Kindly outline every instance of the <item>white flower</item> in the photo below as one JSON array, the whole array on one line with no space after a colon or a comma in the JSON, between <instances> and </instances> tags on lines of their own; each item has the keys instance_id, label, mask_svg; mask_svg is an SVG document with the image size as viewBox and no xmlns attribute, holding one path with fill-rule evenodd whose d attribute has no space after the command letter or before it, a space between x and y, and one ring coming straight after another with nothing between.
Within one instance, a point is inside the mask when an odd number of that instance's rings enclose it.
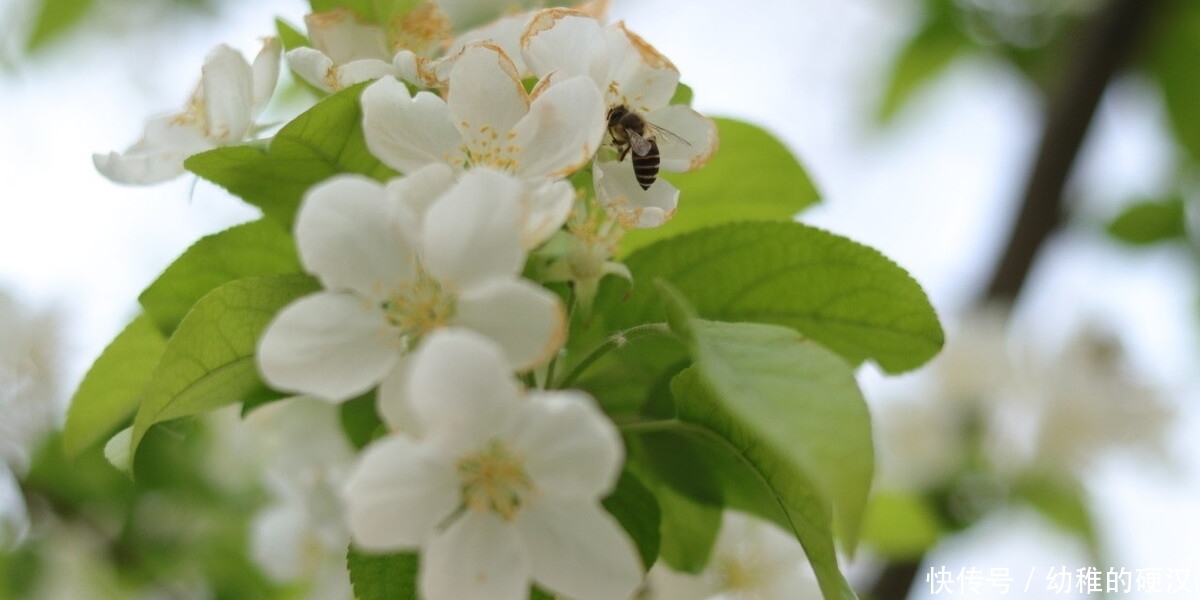
<instances>
[{"instance_id":1,"label":"white flower","mask_svg":"<svg viewBox=\"0 0 1200 600\"><path fill-rule=\"evenodd\" d=\"M398 73L392 62L392 54L383 31L379 26L364 22L352 11L342 6L332 11L305 15L305 23L312 47L295 48L287 52L286 57L289 66L294 72L311 85L328 92L336 91L360 82Z\"/></svg>"},{"instance_id":2,"label":"white flower","mask_svg":"<svg viewBox=\"0 0 1200 600\"><path fill-rule=\"evenodd\" d=\"M30 523L29 515L19 483L6 462L0 460L0 552L6 551L21 543L24 539L29 529Z\"/></svg>"},{"instance_id":3,"label":"white flower","mask_svg":"<svg viewBox=\"0 0 1200 600\"><path fill-rule=\"evenodd\" d=\"M475 330L500 343L510 369L528 370L547 360L558 348L565 334L565 314L557 295L519 277L525 258L518 232L523 210L521 181L489 169L471 170L454 183L452 170L443 165L435 165L384 185L360 176L339 176L313 187L306 195L296 220L296 241L304 266L321 280L326 290L302 298L283 309L264 333L257 356L264 379L277 389L312 395L331 401L345 401L383 382L381 397L395 393L404 370L402 359L434 330L452 325Z\"/></svg>"},{"instance_id":4,"label":"white flower","mask_svg":"<svg viewBox=\"0 0 1200 600\"><path fill-rule=\"evenodd\" d=\"M419 587L425 600L500 600L526 598L531 581L548 590L580 600L626 600L642 580L642 567L631 540L598 501L612 490L624 460L619 433L585 393L573 391L523 393L511 376L498 346L470 332L450 329L435 333L414 358L408 393L413 413L426 433L420 440L398 432L367 447L345 490L351 532L356 544L367 550L391 551L421 548Z\"/></svg>"},{"instance_id":5,"label":"white flower","mask_svg":"<svg viewBox=\"0 0 1200 600\"><path fill-rule=\"evenodd\" d=\"M106 177L118 183L149 184L166 181L184 173L183 162L188 156L217 147L240 143L251 135L256 120L270 99L277 83L281 48L278 38L265 38L263 47L251 66L240 53L225 45L218 45L206 58L200 81L182 112L148 120L142 139L122 153L97 154L92 157L97 170Z\"/></svg>"},{"instance_id":6,"label":"white flower","mask_svg":"<svg viewBox=\"0 0 1200 600\"><path fill-rule=\"evenodd\" d=\"M717 149L717 131L713 122L685 105L670 105L679 81L679 72L667 58L619 23L604 27L595 19L567 9L547 9L535 15L521 41L524 60L535 75L563 77L582 75L590 77L605 94L605 115L614 107L623 106L643 117L650 124L667 131L672 135L655 135L661 158L660 167L663 171L686 172L703 166ZM634 175L631 159L622 161L597 159L593 168L597 196L601 203L618 215L627 227L654 227L669 221L676 209L679 192L668 182L660 180L644 190Z\"/></svg>"},{"instance_id":7,"label":"white flower","mask_svg":"<svg viewBox=\"0 0 1200 600\"><path fill-rule=\"evenodd\" d=\"M795 538L772 524L734 511L725 511L723 521L709 564L704 571L696 575L677 573L658 563L648 576L647 588L654 600L820 600L822 596L801 547Z\"/></svg>"},{"instance_id":8,"label":"white flower","mask_svg":"<svg viewBox=\"0 0 1200 600\"><path fill-rule=\"evenodd\" d=\"M523 229L526 248L539 244L561 227L569 213L576 193L567 182L557 181L584 166L597 150L605 129L605 108L599 91L587 77L555 78L554 84L537 86L532 95L527 94L510 58L493 44L473 44L443 63L448 72L449 92L446 100L426 91L412 96L405 85L392 78L383 78L366 89L362 96L366 145L384 163L406 174L434 163L448 164L461 171L485 166L508 172L524 180L529 209Z\"/></svg>"}]
</instances>

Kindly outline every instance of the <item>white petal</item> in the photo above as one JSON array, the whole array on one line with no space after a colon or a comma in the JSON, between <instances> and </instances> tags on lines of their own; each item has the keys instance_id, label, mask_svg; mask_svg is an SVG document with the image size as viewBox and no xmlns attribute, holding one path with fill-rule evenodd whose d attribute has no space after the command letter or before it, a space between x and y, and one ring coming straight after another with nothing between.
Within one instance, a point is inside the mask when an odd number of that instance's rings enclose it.
<instances>
[{"instance_id":1,"label":"white petal","mask_svg":"<svg viewBox=\"0 0 1200 600\"><path fill-rule=\"evenodd\" d=\"M583 392L570 390L532 394L522 408L522 413L509 440L525 457L525 469L539 490L551 501L563 498L598 500L610 492L615 484L624 460L624 451L620 437L612 423L599 409L592 398Z\"/></svg>"},{"instance_id":2,"label":"white petal","mask_svg":"<svg viewBox=\"0 0 1200 600\"><path fill-rule=\"evenodd\" d=\"M565 177L586 164L596 152L607 126L607 108L600 92L591 80L583 75L557 81L534 99L529 109L529 114L520 120L513 129L514 135L513 142L521 151L518 172L527 177Z\"/></svg>"},{"instance_id":3,"label":"white petal","mask_svg":"<svg viewBox=\"0 0 1200 600\"><path fill-rule=\"evenodd\" d=\"M447 454L456 455L489 439L508 426L517 406L519 390L500 348L493 342L471 331L447 328L435 332L426 339L411 359L408 394L411 406L426 434L426 439L442 448Z\"/></svg>"},{"instance_id":4,"label":"white petal","mask_svg":"<svg viewBox=\"0 0 1200 600\"><path fill-rule=\"evenodd\" d=\"M182 115L172 115L153 119L148 122L142 139L122 153L97 154L93 156L94 164L100 173L114 182L145 185L166 181L185 173L183 162L187 157L214 147L199 124L184 119Z\"/></svg>"},{"instance_id":5,"label":"white petal","mask_svg":"<svg viewBox=\"0 0 1200 600\"><path fill-rule=\"evenodd\" d=\"M522 215L521 198L523 187L520 181L502 173L481 169L474 169L464 174L456 185L430 206L425 215L422 249L422 260L430 273L462 290L497 276L511 276L519 271L526 257L521 242Z\"/></svg>"},{"instance_id":6,"label":"white petal","mask_svg":"<svg viewBox=\"0 0 1200 600\"><path fill-rule=\"evenodd\" d=\"M481 286L466 290L459 296L454 324L480 332L501 345L509 368L520 371L526 371L547 361L560 347L566 335L565 313L557 296L551 292L526 280L513 278L493 280Z\"/></svg>"},{"instance_id":7,"label":"white petal","mask_svg":"<svg viewBox=\"0 0 1200 600\"><path fill-rule=\"evenodd\" d=\"M456 54L469 44L476 42L487 41L501 48L513 62L519 76L523 78L533 76L524 63L521 53L520 39L531 19L532 13L524 13L515 15L503 17L486 25L469 31L456 38L450 45L446 53L448 55Z\"/></svg>"},{"instance_id":8,"label":"white petal","mask_svg":"<svg viewBox=\"0 0 1200 600\"><path fill-rule=\"evenodd\" d=\"M380 299L396 284L411 279L415 273L415 254L405 236L406 230L392 220L395 213L385 200L384 186L373 180L359 175L342 175L327 180L311 188L303 200L296 219L296 240L301 259L307 269L318 276L326 288L337 290L354 290L365 298Z\"/></svg>"},{"instance_id":9,"label":"white petal","mask_svg":"<svg viewBox=\"0 0 1200 600\"><path fill-rule=\"evenodd\" d=\"M515 522L522 540L529 552L533 579L544 588L577 600L624 600L631 597L643 579L644 570L632 541L612 516L604 512L597 501L546 502L539 500L524 505Z\"/></svg>"},{"instance_id":10,"label":"white petal","mask_svg":"<svg viewBox=\"0 0 1200 600\"><path fill-rule=\"evenodd\" d=\"M30 526L30 520L23 493L16 477L5 461L0 460L0 552L5 552L16 547L24 540Z\"/></svg>"},{"instance_id":11,"label":"white petal","mask_svg":"<svg viewBox=\"0 0 1200 600\"><path fill-rule=\"evenodd\" d=\"M715 123L686 105L669 105L646 114L647 121L670 132L675 136L657 136L661 159L660 168L665 171L678 172L686 172L699 168L708 162L717 149L718 135Z\"/></svg>"},{"instance_id":12,"label":"white petal","mask_svg":"<svg viewBox=\"0 0 1200 600\"><path fill-rule=\"evenodd\" d=\"M455 173L449 166L443 163L432 163L403 177L394 178L386 184L386 194L393 209L398 209L409 216L398 214L396 218L402 220L415 219L414 224L418 225L423 221L426 210L453 185Z\"/></svg>"},{"instance_id":13,"label":"white petal","mask_svg":"<svg viewBox=\"0 0 1200 600\"><path fill-rule=\"evenodd\" d=\"M328 401L341 402L361 394L380 382L394 368L398 355L382 312L350 294L319 292L300 299L284 308L269 325L260 341L257 354L259 366L266 382L276 389L313 395Z\"/></svg>"},{"instance_id":14,"label":"white petal","mask_svg":"<svg viewBox=\"0 0 1200 600\"><path fill-rule=\"evenodd\" d=\"M274 36L263 39L263 47L256 57L252 65L252 78L253 84L251 102L252 109L250 117L252 121L258 117L269 102L274 92L279 78L280 62L282 47L280 40Z\"/></svg>"},{"instance_id":15,"label":"white petal","mask_svg":"<svg viewBox=\"0 0 1200 600\"><path fill-rule=\"evenodd\" d=\"M339 90L363 82L390 76L394 77L398 75L396 68L388 61L377 59L365 59L349 62L334 69Z\"/></svg>"},{"instance_id":16,"label":"white petal","mask_svg":"<svg viewBox=\"0 0 1200 600\"><path fill-rule=\"evenodd\" d=\"M259 566L273 579L281 582L294 580L301 576L305 567L302 555L306 530L308 523L308 517L299 503L285 503L279 502L260 512L252 521L250 547L251 555Z\"/></svg>"},{"instance_id":17,"label":"white petal","mask_svg":"<svg viewBox=\"0 0 1200 600\"><path fill-rule=\"evenodd\" d=\"M462 142L461 136L451 122L449 110L442 99L428 92L420 92L414 97L410 96L406 86L392 77L384 77L364 90L361 99L366 144L372 153L384 163L404 173L412 172L429 163L447 162L462 156L459 147Z\"/></svg>"},{"instance_id":18,"label":"white petal","mask_svg":"<svg viewBox=\"0 0 1200 600\"><path fill-rule=\"evenodd\" d=\"M285 57L290 69L304 81L317 88L327 92L333 92L337 79L332 59L323 53L311 47L301 47L290 50L286 53Z\"/></svg>"},{"instance_id":19,"label":"white petal","mask_svg":"<svg viewBox=\"0 0 1200 600\"><path fill-rule=\"evenodd\" d=\"M386 40L383 30L378 26L363 21L352 11L342 6L331 11L306 15L305 22L308 35L315 48L330 57L335 64L340 65L356 60L367 59L375 59L388 60L389 54Z\"/></svg>"},{"instance_id":20,"label":"white petal","mask_svg":"<svg viewBox=\"0 0 1200 600\"><path fill-rule=\"evenodd\" d=\"M206 114L209 138L219 145L239 142L245 138L251 125L251 111L254 92L254 81L251 67L240 53L223 44L217 46L208 56L202 69L203 110Z\"/></svg>"},{"instance_id":21,"label":"white petal","mask_svg":"<svg viewBox=\"0 0 1200 600\"><path fill-rule=\"evenodd\" d=\"M596 162L593 171L594 182L598 200L609 210L613 212L622 225L628 228L650 228L659 226L668 221L674 214L678 203L679 191L667 181L659 179L646 190L642 189L634 173L631 160L621 161Z\"/></svg>"},{"instance_id":22,"label":"white petal","mask_svg":"<svg viewBox=\"0 0 1200 600\"><path fill-rule=\"evenodd\" d=\"M529 110L528 99L520 78L511 60L500 48L485 42L468 45L455 60L449 75L449 89L447 103L455 125L475 156L481 156L500 145L509 143L505 136Z\"/></svg>"},{"instance_id":23,"label":"white petal","mask_svg":"<svg viewBox=\"0 0 1200 600\"><path fill-rule=\"evenodd\" d=\"M412 355L405 355L400 358L394 368L382 381L377 392L377 410L390 431L404 433L416 438L423 438L424 428L414 411L408 393L408 382L411 372Z\"/></svg>"},{"instance_id":24,"label":"white petal","mask_svg":"<svg viewBox=\"0 0 1200 600\"><path fill-rule=\"evenodd\" d=\"M553 72L558 72L564 75L585 75L598 85L607 85L609 78L608 43L602 28L596 20L565 9L551 9L537 12L520 40L525 62L534 73L541 77Z\"/></svg>"},{"instance_id":25,"label":"white petal","mask_svg":"<svg viewBox=\"0 0 1200 600\"><path fill-rule=\"evenodd\" d=\"M355 543L364 548L375 550L392 550L411 549L425 542L443 520L457 509L461 501L459 478L451 462L403 434L389 436L373 443L365 449L360 461L349 478L343 490L350 530Z\"/></svg>"},{"instance_id":26,"label":"white petal","mask_svg":"<svg viewBox=\"0 0 1200 600\"><path fill-rule=\"evenodd\" d=\"M559 230L569 217L575 201L575 189L569 182L561 180L551 181L540 181L528 178L525 182L526 215L523 226L522 243L527 250L539 246Z\"/></svg>"},{"instance_id":27,"label":"white petal","mask_svg":"<svg viewBox=\"0 0 1200 600\"><path fill-rule=\"evenodd\" d=\"M528 558L513 527L491 512L467 511L464 515L449 526L445 532L432 538L422 553L419 580L420 593L424 600L522 600L528 597L530 567Z\"/></svg>"},{"instance_id":28,"label":"white petal","mask_svg":"<svg viewBox=\"0 0 1200 600\"><path fill-rule=\"evenodd\" d=\"M627 30L622 22L606 27L605 32L612 55L611 79L617 83L618 97L608 97L609 104L622 103L643 114L667 105L674 94L679 80L679 70L664 56L638 36Z\"/></svg>"}]
</instances>

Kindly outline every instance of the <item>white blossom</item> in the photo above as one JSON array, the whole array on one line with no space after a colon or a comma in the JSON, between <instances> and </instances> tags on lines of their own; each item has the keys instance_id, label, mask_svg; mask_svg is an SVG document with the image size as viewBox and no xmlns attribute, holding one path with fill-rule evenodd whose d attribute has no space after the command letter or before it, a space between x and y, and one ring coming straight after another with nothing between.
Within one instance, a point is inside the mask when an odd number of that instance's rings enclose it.
<instances>
[{"instance_id":1,"label":"white blossom","mask_svg":"<svg viewBox=\"0 0 1200 600\"><path fill-rule=\"evenodd\" d=\"M550 358L565 337L565 313L556 295L520 277L526 255L520 244L520 222L524 210L521 181L491 169L475 169L454 181L450 168L436 164L384 185L360 176L338 176L312 188L303 200L296 222L296 240L303 265L320 279L326 289L298 300L281 311L263 334L257 356L264 379L276 389L311 395L330 401L345 401L382 383L381 398L396 393L405 369L403 360L429 333L446 326L466 327L499 342L510 369L529 370Z\"/></svg>"},{"instance_id":2,"label":"white blossom","mask_svg":"<svg viewBox=\"0 0 1200 600\"><path fill-rule=\"evenodd\" d=\"M633 544L614 518L602 509L599 501L613 489L624 460L619 433L588 395L576 391L524 392L512 378L500 349L485 338L464 330L445 329L434 334L416 355L407 382L411 408L426 435L418 439L399 431L368 446L345 489L353 540L365 550L391 551L421 549L419 588L425 600L514 600L527 597L531 583L578 600L626 600L642 580L642 568Z\"/></svg>"},{"instance_id":3,"label":"white blossom","mask_svg":"<svg viewBox=\"0 0 1200 600\"><path fill-rule=\"evenodd\" d=\"M566 9L546 9L535 15L521 41L524 60L535 75L565 77L582 75L590 78L605 95L605 116L614 107L623 106L669 134L655 135L660 154L660 170L674 172L691 171L705 164L716 151L717 135L715 124L686 105L671 105L679 80L679 71L667 58L619 22L606 27L590 16ZM669 182L659 180L644 190L634 175L631 160L617 161L614 157L596 160L593 169L597 198L607 208L615 212L627 227L654 227L669 221L676 209L679 193Z\"/></svg>"},{"instance_id":4,"label":"white blossom","mask_svg":"<svg viewBox=\"0 0 1200 600\"><path fill-rule=\"evenodd\" d=\"M726 511L708 566L699 574L693 575L675 572L660 562L650 572L647 579L648 596L656 600L820 600L822 596L798 540L771 523L734 511Z\"/></svg>"},{"instance_id":5,"label":"white blossom","mask_svg":"<svg viewBox=\"0 0 1200 600\"><path fill-rule=\"evenodd\" d=\"M553 84L541 85L528 94L510 58L496 46L484 43L470 45L444 63L449 87L446 100L425 90L412 96L405 85L388 76L367 87L362 96L366 145L379 160L405 174L430 164L447 164L460 171L487 166L510 173L523 180L528 211L522 228L525 247L537 246L561 227L569 214L576 192L567 182L557 181L584 166L595 154L605 130L605 111L601 94L586 77L556 78Z\"/></svg>"},{"instance_id":6,"label":"white blossom","mask_svg":"<svg viewBox=\"0 0 1200 600\"><path fill-rule=\"evenodd\" d=\"M217 147L241 143L253 133L256 120L272 96L278 79L281 45L277 38L266 38L252 66L240 53L225 45L220 45L208 54L203 67L201 79L182 112L149 119L141 139L122 153L94 154L93 159L97 170L106 177L118 183L137 184L152 184L169 180L184 173L183 161L190 156Z\"/></svg>"},{"instance_id":7,"label":"white blossom","mask_svg":"<svg viewBox=\"0 0 1200 600\"><path fill-rule=\"evenodd\" d=\"M286 59L290 68L305 81L323 91L330 92L387 75L397 76L398 72L392 62L393 54L381 27L362 21L351 9L340 7L331 11L306 15L304 19L311 46L295 48L287 52Z\"/></svg>"}]
</instances>

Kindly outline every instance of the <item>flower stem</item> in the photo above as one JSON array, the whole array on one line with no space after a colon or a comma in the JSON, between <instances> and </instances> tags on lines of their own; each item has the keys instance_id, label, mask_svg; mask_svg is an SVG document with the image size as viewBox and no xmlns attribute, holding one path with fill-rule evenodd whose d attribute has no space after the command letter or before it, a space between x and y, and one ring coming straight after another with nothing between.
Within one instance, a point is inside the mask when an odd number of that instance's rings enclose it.
<instances>
[{"instance_id":1,"label":"flower stem","mask_svg":"<svg viewBox=\"0 0 1200 600\"><path fill-rule=\"evenodd\" d=\"M620 348L637 339L651 335L674 335L665 323L649 323L632 327L623 331L618 332L611 335L595 348L567 373L557 387L565 388L573 384L586 369L610 351Z\"/></svg>"}]
</instances>

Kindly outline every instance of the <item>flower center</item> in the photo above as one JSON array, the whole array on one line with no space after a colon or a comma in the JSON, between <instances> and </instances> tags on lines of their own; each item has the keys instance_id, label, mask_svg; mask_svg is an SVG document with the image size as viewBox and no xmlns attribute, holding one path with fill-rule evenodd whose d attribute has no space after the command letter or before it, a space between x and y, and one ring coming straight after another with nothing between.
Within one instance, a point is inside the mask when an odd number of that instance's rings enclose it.
<instances>
[{"instance_id":1,"label":"flower center","mask_svg":"<svg viewBox=\"0 0 1200 600\"><path fill-rule=\"evenodd\" d=\"M732 598L749 600L759 597L759 591L763 586L767 577L767 566L757 552L739 552L734 556L726 556L719 559L715 571L716 588L724 592L731 594Z\"/></svg>"},{"instance_id":2,"label":"flower center","mask_svg":"<svg viewBox=\"0 0 1200 600\"><path fill-rule=\"evenodd\" d=\"M455 464L462 481L464 502L471 510L482 511L491 510L507 521L513 520L519 511L523 497L533 491L533 483L524 469L523 458L501 441L493 440L477 452L462 458Z\"/></svg>"},{"instance_id":3,"label":"flower center","mask_svg":"<svg viewBox=\"0 0 1200 600\"><path fill-rule=\"evenodd\" d=\"M484 124L476 129L477 133L458 148L461 154L461 167L468 168L485 166L516 173L518 166L518 159L522 149L512 142L516 135L513 131L502 134L494 126ZM462 131L471 131L472 127L468 122L462 121Z\"/></svg>"},{"instance_id":4,"label":"flower center","mask_svg":"<svg viewBox=\"0 0 1200 600\"><path fill-rule=\"evenodd\" d=\"M455 312L455 296L443 286L439 280L429 275L422 267L418 266L416 277L399 288L383 302L382 307L389 323L399 330L400 343L403 351L408 351L417 346L424 335L434 330L446 326Z\"/></svg>"}]
</instances>

